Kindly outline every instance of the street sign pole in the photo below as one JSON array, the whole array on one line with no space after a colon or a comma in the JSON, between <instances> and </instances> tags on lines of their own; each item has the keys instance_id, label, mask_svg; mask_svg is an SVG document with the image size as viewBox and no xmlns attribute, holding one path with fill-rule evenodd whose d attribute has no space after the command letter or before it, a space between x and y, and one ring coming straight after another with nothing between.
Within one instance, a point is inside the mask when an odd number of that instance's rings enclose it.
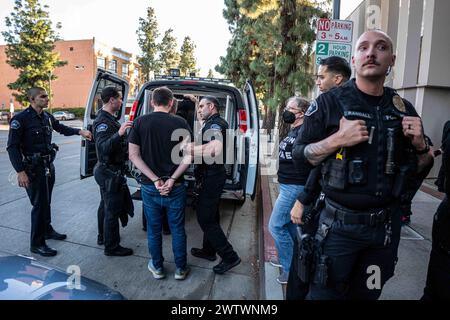
<instances>
[{"instance_id":1,"label":"street sign pole","mask_svg":"<svg viewBox=\"0 0 450 320\"><path fill-rule=\"evenodd\" d=\"M333 19L340 19L340 0L333 0Z\"/></svg>"}]
</instances>

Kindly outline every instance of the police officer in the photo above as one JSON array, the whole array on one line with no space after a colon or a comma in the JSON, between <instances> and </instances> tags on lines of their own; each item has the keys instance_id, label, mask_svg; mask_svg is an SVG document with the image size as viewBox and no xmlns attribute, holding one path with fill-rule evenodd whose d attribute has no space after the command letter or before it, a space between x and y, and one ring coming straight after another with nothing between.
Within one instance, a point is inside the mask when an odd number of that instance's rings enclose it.
<instances>
[{"instance_id":1,"label":"police officer","mask_svg":"<svg viewBox=\"0 0 450 320\"><path fill-rule=\"evenodd\" d=\"M395 58L392 41L387 34L378 30L364 32L357 42L352 60L357 76L342 86L320 95L307 111L300 141L305 159L314 165L322 165L322 186L325 197L325 207L320 211L319 225L316 235L316 250L315 269L309 294L311 299L377 299L385 282L393 275L400 235L400 222L399 199L405 191L406 177L414 176L421 180L434 161L425 140L421 120L411 104L398 96L393 89L383 86L386 75L394 65Z\"/></svg>"},{"instance_id":2,"label":"police officer","mask_svg":"<svg viewBox=\"0 0 450 320\"><path fill-rule=\"evenodd\" d=\"M18 175L18 185L26 189L28 196L33 207L31 214L31 232L30 251L45 256L56 256L57 251L47 246L45 239L65 240L66 236L55 231L51 225L51 197L55 179L55 171L53 163L57 150L57 146L51 142L53 129L66 136L79 135L90 140L92 136L89 131L76 129L62 125L53 116L44 110L48 105L49 98L44 88L34 87L27 92L30 103L30 107L13 117L11 121L7 146L7 150L12 164Z\"/></svg>"},{"instance_id":3,"label":"police officer","mask_svg":"<svg viewBox=\"0 0 450 320\"><path fill-rule=\"evenodd\" d=\"M223 260L217 265L213 267L213 271L218 274L222 274L239 264L241 260L227 239L220 225L220 219L219 206L220 198L226 179L225 165L226 133L229 124L220 116L218 111L219 107L219 101L213 96L205 96L200 101L198 107L198 113L204 122L201 133L201 145L191 146L191 151L193 156L202 155L202 164L196 167L196 181L199 185L199 190L198 201L196 209L198 222L204 234L202 248L191 248L191 254L196 257L206 259L212 261L216 260L216 252Z\"/></svg>"},{"instance_id":4,"label":"police officer","mask_svg":"<svg viewBox=\"0 0 450 320\"><path fill-rule=\"evenodd\" d=\"M320 167L316 167L309 172L304 189L298 196L296 201L291 211L291 221L295 224L300 225L297 230L303 233L300 237L307 237L315 234L316 224L317 220L313 216L316 212L321 204L318 200L321 189L320 184ZM333 88L341 86L351 78L351 69L347 61L340 57L332 56L325 59L321 59L318 68L316 84L321 93L327 92ZM299 276L298 268L299 250L298 241L294 241L294 249L290 272L286 290L286 300L304 300L309 290L309 283L305 283ZM310 168L311 165L302 161L301 152L298 147L296 142L294 143L292 156L295 166L302 168ZM305 206L309 214L303 215ZM308 248L299 248L305 253ZM303 172L308 172L308 170L303 169Z\"/></svg>"},{"instance_id":5,"label":"police officer","mask_svg":"<svg viewBox=\"0 0 450 320\"><path fill-rule=\"evenodd\" d=\"M98 161L94 169L94 173L95 179L100 188L101 198L100 204L98 210L98 245L105 245L104 254L108 256L127 256L133 254L133 250L120 246L119 223L119 217L125 210L127 214L133 215L133 207L132 202L127 196L129 192L124 175L125 163L128 158L126 134L126 130L132 127L132 121L126 121L122 125L116 120L115 115L122 107L122 97L120 92L114 87L107 87L102 90L101 97L103 103L103 107L98 113L93 125L94 137Z\"/></svg>"}]
</instances>

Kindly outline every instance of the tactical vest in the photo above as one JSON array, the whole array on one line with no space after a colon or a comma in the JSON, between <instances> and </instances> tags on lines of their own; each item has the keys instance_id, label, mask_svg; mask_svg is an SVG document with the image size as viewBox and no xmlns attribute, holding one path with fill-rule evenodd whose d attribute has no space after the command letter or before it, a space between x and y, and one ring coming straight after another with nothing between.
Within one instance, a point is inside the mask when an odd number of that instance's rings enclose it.
<instances>
[{"instance_id":1,"label":"tactical vest","mask_svg":"<svg viewBox=\"0 0 450 320\"><path fill-rule=\"evenodd\" d=\"M398 198L404 190L408 174L416 170L417 163L415 154L409 139L404 136L402 128L402 116L412 116L411 110L406 110L403 101L399 102L400 98L394 89L385 87L383 96L378 107L369 106L357 88L354 81L348 81L344 86L331 92L340 108L342 115L349 120L365 120L369 134L369 142L364 142L352 147L343 148L324 162L322 169L322 182L325 192L328 187L335 191L345 190L345 194L362 194L379 197Z\"/></svg>"}]
</instances>

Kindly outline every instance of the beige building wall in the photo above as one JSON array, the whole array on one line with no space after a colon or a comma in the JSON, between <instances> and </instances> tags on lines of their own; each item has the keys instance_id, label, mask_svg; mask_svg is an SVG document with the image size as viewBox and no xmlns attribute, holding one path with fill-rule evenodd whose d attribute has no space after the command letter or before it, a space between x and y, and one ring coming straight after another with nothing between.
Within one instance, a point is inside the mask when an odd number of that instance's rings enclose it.
<instances>
[{"instance_id":1,"label":"beige building wall","mask_svg":"<svg viewBox=\"0 0 450 320\"><path fill-rule=\"evenodd\" d=\"M394 43L394 49L397 56L396 65L386 80L386 85L395 88L399 94L414 104L417 111L423 120L425 132L432 140L436 147L440 146L443 125L450 117L450 64L449 60L450 44L448 33L450 29L450 1L444 0L366 0L346 19L354 21L353 43L366 30L373 28L381 29L390 35ZM429 177L436 177L440 166L440 158L438 158Z\"/></svg>"}]
</instances>

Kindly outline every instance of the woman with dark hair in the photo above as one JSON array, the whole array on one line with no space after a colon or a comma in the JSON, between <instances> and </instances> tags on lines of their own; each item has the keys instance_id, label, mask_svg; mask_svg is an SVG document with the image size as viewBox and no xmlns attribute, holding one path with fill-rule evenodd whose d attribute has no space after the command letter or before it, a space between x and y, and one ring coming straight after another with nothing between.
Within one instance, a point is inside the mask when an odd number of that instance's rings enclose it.
<instances>
[{"instance_id":1,"label":"woman with dark hair","mask_svg":"<svg viewBox=\"0 0 450 320\"><path fill-rule=\"evenodd\" d=\"M287 100L286 107L282 116L284 122L291 125L289 133L279 144L279 154L278 179L280 192L274 206L269 222L269 230L274 240L278 255L278 262L271 261L272 265L281 267L281 273L277 278L277 282L281 284L287 284L293 254L294 242L296 235L296 227L291 220L290 213L298 195L303 189L307 178L309 174L309 170L305 171L295 167L292 157L292 151L293 145L298 135L304 119L305 113L309 106L309 102L302 98L294 96Z\"/></svg>"}]
</instances>

